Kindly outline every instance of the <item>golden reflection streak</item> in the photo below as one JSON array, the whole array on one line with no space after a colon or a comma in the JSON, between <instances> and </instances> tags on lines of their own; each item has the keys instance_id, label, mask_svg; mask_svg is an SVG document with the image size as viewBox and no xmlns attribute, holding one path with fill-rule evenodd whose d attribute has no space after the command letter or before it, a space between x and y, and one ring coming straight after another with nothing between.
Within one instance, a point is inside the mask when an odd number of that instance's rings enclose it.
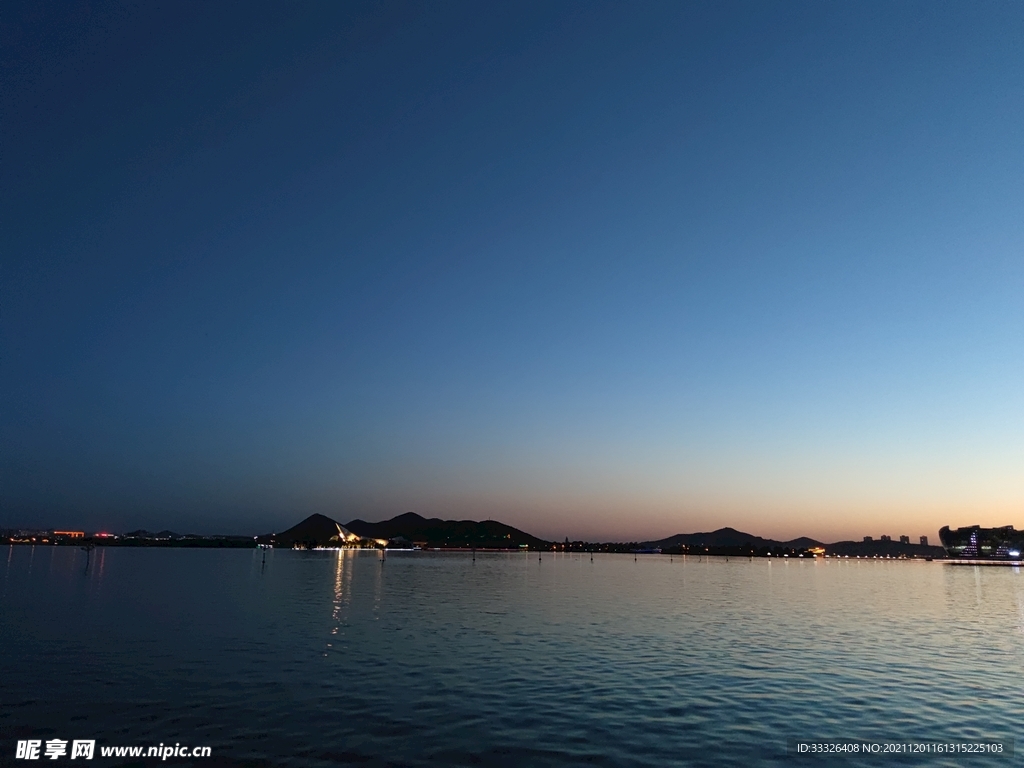
<instances>
[{"instance_id":1,"label":"golden reflection streak","mask_svg":"<svg viewBox=\"0 0 1024 768\"><path fill-rule=\"evenodd\" d=\"M342 621L343 609L349 603L349 595L345 585L351 580L351 556L349 550L343 549L336 550L335 573L332 601L332 626L329 635L334 636L338 635ZM331 648L334 644L327 642L327 649ZM326 649L323 656L327 655Z\"/></svg>"}]
</instances>

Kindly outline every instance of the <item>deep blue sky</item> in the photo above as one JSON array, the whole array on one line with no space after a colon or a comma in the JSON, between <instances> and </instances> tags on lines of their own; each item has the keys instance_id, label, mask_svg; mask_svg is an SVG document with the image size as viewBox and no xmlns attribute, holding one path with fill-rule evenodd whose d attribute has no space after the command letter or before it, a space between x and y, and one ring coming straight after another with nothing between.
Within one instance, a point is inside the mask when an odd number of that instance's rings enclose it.
<instances>
[{"instance_id":1,"label":"deep blue sky","mask_svg":"<svg viewBox=\"0 0 1024 768\"><path fill-rule=\"evenodd\" d=\"M940 525L1024 523L1024 7L1022 3L546 3L5 4L2 22L2 432L0 524L254 532L279 529L312 512L379 520L411 509L426 515L500 519L549 537L640 538L732 525L764 535L934 534Z\"/></svg>"}]
</instances>

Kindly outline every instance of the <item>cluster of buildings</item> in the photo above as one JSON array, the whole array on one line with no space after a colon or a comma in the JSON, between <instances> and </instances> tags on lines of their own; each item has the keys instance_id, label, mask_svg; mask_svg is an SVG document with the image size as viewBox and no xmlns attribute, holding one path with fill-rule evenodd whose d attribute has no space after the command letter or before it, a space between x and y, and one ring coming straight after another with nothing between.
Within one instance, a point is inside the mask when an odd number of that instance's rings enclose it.
<instances>
[{"instance_id":1,"label":"cluster of buildings","mask_svg":"<svg viewBox=\"0 0 1024 768\"><path fill-rule=\"evenodd\" d=\"M899 538L899 544L911 544L910 536L906 535L901 535ZM929 546L928 536L923 535L919 537L919 546ZM884 534L880 536L879 541L884 542L892 542L892 537ZM870 543L874 541L873 536L863 536L863 543Z\"/></svg>"},{"instance_id":2,"label":"cluster of buildings","mask_svg":"<svg viewBox=\"0 0 1024 768\"><path fill-rule=\"evenodd\" d=\"M87 536L86 532L82 531L62 530L13 529L0 530L0 543L50 544L65 543L71 543L77 540L84 540ZM101 533L88 534L89 538L100 538L111 537L111 534Z\"/></svg>"}]
</instances>

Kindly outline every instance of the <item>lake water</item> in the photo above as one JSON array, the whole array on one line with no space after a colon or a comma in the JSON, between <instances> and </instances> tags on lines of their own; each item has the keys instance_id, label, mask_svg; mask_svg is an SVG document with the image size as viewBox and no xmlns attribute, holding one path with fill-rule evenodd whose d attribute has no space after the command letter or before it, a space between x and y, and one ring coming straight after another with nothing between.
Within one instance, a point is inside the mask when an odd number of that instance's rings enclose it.
<instances>
[{"instance_id":1,"label":"lake water","mask_svg":"<svg viewBox=\"0 0 1024 768\"><path fill-rule=\"evenodd\" d=\"M376 552L292 552L237 550L99 548L90 555L76 548L0 547L0 762L13 763L15 739L96 739L98 745L209 744L214 756L195 765L386 765L607 766L833 764L823 757L787 757L787 739L934 740L1018 739L1014 757L933 757L903 762L933 765L1020 765L1024 731L1024 576L1019 569L954 567L942 563L694 558L616 555L480 554L391 553L383 563ZM843 764L882 765L895 762L883 756L859 757Z\"/></svg>"}]
</instances>

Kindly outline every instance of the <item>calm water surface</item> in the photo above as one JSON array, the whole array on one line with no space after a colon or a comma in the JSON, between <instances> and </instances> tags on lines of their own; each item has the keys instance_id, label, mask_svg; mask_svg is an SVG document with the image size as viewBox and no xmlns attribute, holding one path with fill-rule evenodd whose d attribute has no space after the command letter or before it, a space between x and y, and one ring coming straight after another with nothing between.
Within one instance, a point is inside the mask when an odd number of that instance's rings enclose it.
<instances>
[{"instance_id":1,"label":"calm water surface","mask_svg":"<svg viewBox=\"0 0 1024 768\"><path fill-rule=\"evenodd\" d=\"M393 553L382 563L376 552L268 552L237 550L98 549L89 556L77 548L0 547L0 761L12 762L16 738L96 738L99 745L175 743L212 745L215 757L195 765L684 765L831 764L836 761L786 757L788 738L929 739L1017 738L1019 750L1012 759L927 759L929 765L1020 765L1024 738L1024 576L1019 569L954 567L937 563L707 559L597 555L477 554ZM882 758L844 762L882 766Z\"/></svg>"}]
</instances>

